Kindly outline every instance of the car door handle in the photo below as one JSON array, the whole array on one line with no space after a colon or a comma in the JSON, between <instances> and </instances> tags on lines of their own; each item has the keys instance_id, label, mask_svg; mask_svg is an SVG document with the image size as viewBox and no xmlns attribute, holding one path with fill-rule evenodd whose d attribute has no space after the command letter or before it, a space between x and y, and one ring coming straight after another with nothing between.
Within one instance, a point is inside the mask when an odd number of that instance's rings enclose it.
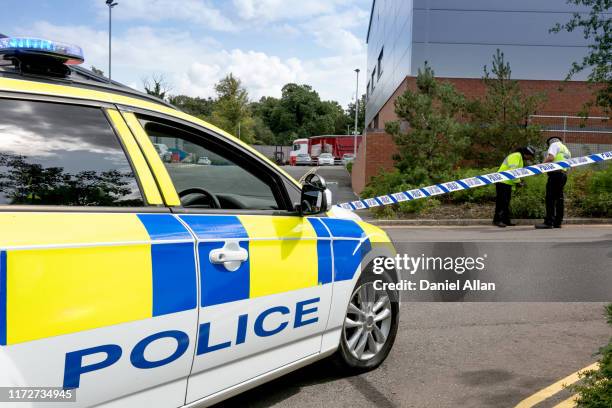
<instances>
[{"instance_id":1,"label":"car door handle","mask_svg":"<svg viewBox=\"0 0 612 408\"><path fill-rule=\"evenodd\" d=\"M223 248L211 250L209 254L209 259L212 264L223 264L227 270L232 272L237 270L244 261L248 260L248 251L240 246L238 241L226 241Z\"/></svg>"}]
</instances>

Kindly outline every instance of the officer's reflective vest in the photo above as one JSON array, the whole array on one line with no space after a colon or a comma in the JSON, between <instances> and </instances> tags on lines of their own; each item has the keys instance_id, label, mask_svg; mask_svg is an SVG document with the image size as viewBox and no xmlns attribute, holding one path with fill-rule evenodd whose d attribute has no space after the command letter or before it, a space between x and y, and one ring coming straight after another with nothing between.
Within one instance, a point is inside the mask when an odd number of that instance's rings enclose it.
<instances>
[{"instance_id":1,"label":"officer's reflective vest","mask_svg":"<svg viewBox=\"0 0 612 408\"><path fill-rule=\"evenodd\" d=\"M497 171L500 172L510 170L523 167L523 160L522 156L520 152L514 152L507 156ZM501 182L512 186L513 185L520 183L520 179L516 179L503 181Z\"/></svg>"},{"instance_id":2,"label":"officer's reflective vest","mask_svg":"<svg viewBox=\"0 0 612 408\"><path fill-rule=\"evenodd\" d=\"M562 143L561 142L557 142L555 143L559 143L560 147L559 152L555 155L554 160L554 162L557 162L569 159L571 158L571 153L567 147ZM567 169L563 169L563 171L567 171Z\"/></svg>"}]
</instances>

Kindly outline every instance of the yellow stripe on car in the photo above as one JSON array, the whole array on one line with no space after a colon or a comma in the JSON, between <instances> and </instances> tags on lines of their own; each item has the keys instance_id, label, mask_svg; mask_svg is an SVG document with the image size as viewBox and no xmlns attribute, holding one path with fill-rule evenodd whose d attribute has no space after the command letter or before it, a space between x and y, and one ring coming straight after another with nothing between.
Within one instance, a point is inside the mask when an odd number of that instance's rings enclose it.
<instances>
[{"instance_id":1,"label":"yellow stripe on car","mask_svg":"<svg viewBox=\"0 0 612 408\"><path fill-rule=\"evenodd\" d=\"M159 190L148 165L139 147L121 115L118 111L111 109L106 110L126 149L129 156L130 156L136 172L140 181L146 198L148 203L154 205L162 205L163 203Z\"/></svg>"},{"instance_id":2,"label":"yellow stripe on car","mask_svg":"<svg viewBox=\"0 0 612 408\"><path fill-rule=\"evenodd\" d=\"M250 238L249 246L250 278L250 298L286 292L318 285L317 246L317 236L315 230L305 218L299 217L267 217L243 215L238 217Z\"/></svg>"},{"instance_id":3,"label":"yellow stripe on car","mask_svg":"<svg viewBox=\"0 0 612 408\"><path fill-rule=\"evenodd\" d=\"M126 247L117 246L28 250L24 251L7 251L7 345L55 336L152 317L152 293L150 245L143 244Z\"/></svg>"},{"instance_id":4,"label":"yellow stripe on car","mask_svg":"<svg viewBox=\"0 0 612 408\"><path fill-rule=\"evenodd\" d=\"M136 140L143 152L155 176L165 200L166 205L171 206L181 206L180 199L165 166L138 120L134 114L130 112L121 112L124 117Z\"/></svg>"},{"instance_id":5,"label":"yellow stripe on car","mask_svg":"<svg viewBox=\"0 0 612 408\"><path fill-rule=\"evenodd\" d=\"M43 242L48 246L67 245L89 243L119 243L128 241L135 242L146 242L150 239L145 228L135 215L124 213L52 213L36 212L20 213L0 212L0 225L2 225L2 234L0 234L0 248L23 247L35 246ZM83 225L96 226L92 228L83 228Z\"/></svg>"},{"instance_id":6,"label":"yellow stripe on car","mask_svg":"<svg viewBox=\"0 0 612 408\"><path fill-rule=\"evenodd\" d=\"M0 249L6 250L7 262L7 345L151 317L152 311L151 248L149 235L135 214L45 213L0 213L0 223L3 227L3 232L0 236Z\"/></svg>"}]
</instances>

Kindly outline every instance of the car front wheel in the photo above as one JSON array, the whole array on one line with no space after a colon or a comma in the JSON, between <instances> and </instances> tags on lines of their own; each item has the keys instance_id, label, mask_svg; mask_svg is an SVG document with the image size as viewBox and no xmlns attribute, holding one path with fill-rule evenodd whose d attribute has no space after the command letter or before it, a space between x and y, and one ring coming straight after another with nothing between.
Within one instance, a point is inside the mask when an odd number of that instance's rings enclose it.
<instances>
[{"instance_id":1,"label":"car front wheel","mask_svg":"<svg viewBox=\"0 0 612 408\"><path fill-rule=\"evenodd\" d=\"M399 320L398 292L389 290L380 283L392 282L387 273L380 275L374 275L369 271L365 271L357 283L350 299L345 316L340 342L340 346L335 358L336 362L345 368L354 371L366 371L376 368L385 360L393 345L397 332ZM375 281L383 281L376 284L379 289L375 289Z\"/></svg>"}]
</instances>

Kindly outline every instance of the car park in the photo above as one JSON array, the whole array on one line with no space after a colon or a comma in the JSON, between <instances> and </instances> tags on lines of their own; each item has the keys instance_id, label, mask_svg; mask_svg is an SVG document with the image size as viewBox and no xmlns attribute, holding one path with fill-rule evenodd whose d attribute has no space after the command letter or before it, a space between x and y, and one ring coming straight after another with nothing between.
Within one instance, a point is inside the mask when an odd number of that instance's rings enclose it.
<instances>
[{"instance_id":1,"label":"car park","mask_svg":"<svg viewBox=\"0 0 612 408\"><path fill-rule=\"evenodd\" d=\"M302 185L245 143L208 123L180 111L165 102L114 82L108 83L77 65L84 60L79 47L45 40L26 38L0 38L0 149L0 387L52 387L76 391L76 400L68 406L167 407L210 405L322 358L329 357L349 373L377 368L388 355L398 328L399 308L395 291L374 289L373 280L398 281L397 273L372 274L373 259L396 256L387 234L350 212L331 205L331 195L322 178L310 173ZM208 166L197 166L204 157L215 157Z\"/></svg>"},{"instance_id":2,"label":"car park","mask_svg":"<svg viewBox=\"0 0 612 408\"><path fill-rule=\"evenodd\" d=\"M321 153L317 158L317 163L319 166L330 165L334 166L334 156L329 153Z\"/></svg>"}]
</instances>

